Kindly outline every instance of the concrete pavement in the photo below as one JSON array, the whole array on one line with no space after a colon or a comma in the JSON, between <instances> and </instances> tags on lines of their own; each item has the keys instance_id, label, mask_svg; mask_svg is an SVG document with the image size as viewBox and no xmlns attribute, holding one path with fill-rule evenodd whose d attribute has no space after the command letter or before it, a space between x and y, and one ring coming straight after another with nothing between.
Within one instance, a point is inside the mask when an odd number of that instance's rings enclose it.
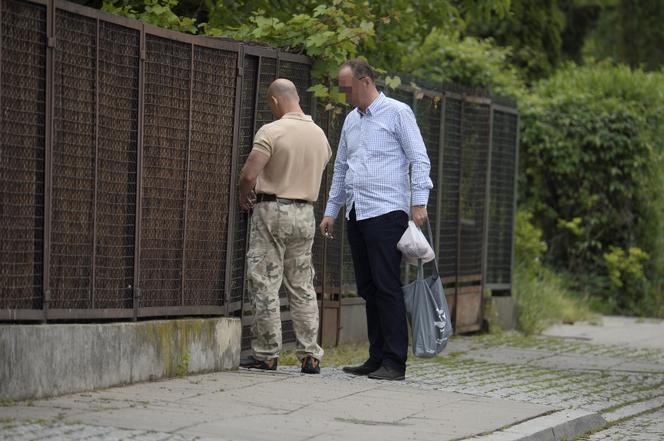
<instances>
[{"instance_id":1,"label":"concrete pavement","mask_svg":"<svg viewBox=\"0 0 664 441\"><path fill-rule=\"evenodd\" d=\"M197 437L228 440L305 440L309 439L330 440L366 439L376 436L383 440L428 439L451 440L470 436L545 415L556 410L552 407L436 390L415 390L407 385L373 381L363 378L341 378L343 374L327 369L322 376L303 375L291 367L276 373L246 371L214 373L173 380L141 384L38 401L0 408L0 418L44 420L55 423L55 433L61 433L63 424L77 424L80 436L61 439L106 439L110 433L99 434L88 425L142 432L159 431L166 440L170 434L185 440ZM3 430L3 439L31 439L19 425ZM34 437L44 436L49 430L34 427ZM129 433L114 433L128 437Z\"/></svg>"},{"instance_id":2,"label":"concrete pavement","mask_svg":"<svg viewBox=\"0 0 664 441\"><path fill-rule=\"evenodd\" d=\"M0 439L25 441L41 439L86 440L116 439L189 441L194 440L362 440L366 439L403 440L560 440L586 436L586 440L629 439L664 439L664 429L658 417L664 410L664 352L651 337L652 327L663 326L661 322L624 319L620 333L634 337L615 344L605 344L600 327L588 328L583 324L546 331L566 338L525 338L515 335L466 337L453 338L443 356L426 360L410 359L406 382L380 382L345 374L338 368L324 367L321 376L300 375L298 367L280 366L277 372L234 371L191 376L29 402L7 403L0 407ZM607 333L615 328L613 318L608 318ZM646 346L630 342L648 341ZM627 432L628 438L616 437Z\"/></svg>"}]
</instances>

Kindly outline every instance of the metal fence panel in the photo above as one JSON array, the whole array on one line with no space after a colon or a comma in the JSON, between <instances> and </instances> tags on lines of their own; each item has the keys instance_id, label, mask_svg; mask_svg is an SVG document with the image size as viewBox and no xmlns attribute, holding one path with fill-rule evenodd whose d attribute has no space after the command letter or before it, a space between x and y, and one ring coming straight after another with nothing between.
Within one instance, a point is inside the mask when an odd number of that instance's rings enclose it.
<instances>
[{"instance_id":1,"label":"metal fence panel","mask_svg":"<svg viewBox=\"0 0 664 441\"><path fill-rule=\"evenodd\" d=\"M252 147L255 119L255 105L257 97L257 81L259 58L255 56L245 55L243 62L243 71L241 97L241 104L239 124L239 138L237 160L237 171L244 164ZM244 296L244 279L247 233L247 215L240 210L235 210L234 214L235 230L235 238L233 244L233 256L231 280L231 304L236 304L234 310L241 309ZM230 191L238 191L237 187Z\"/></svg>"},{"instance_id":2,"label":"metal fence panel","mask_svg":"<svg viewBox=\"0 0 664 441\"><path fill-rule=\"evenodd\" d=\"M146 38L145 85L145 113L142 175L142 211L140 257L141 306L171 306L183 304L183 286L182 275L185 205L186 201L187 145L189 128L190 80L192 57L191 45L147 34Z\"/></svg>"},{"instance_id":3,"label":"metal fence panel","mask_svg":"<svg viewBox=\"0 0 664 441\"><path fill-rule=\"evenodd\" d=\"M440 242L438 251L439 261L439 272L443 278L455 277L457 273L457 257L459 249L459 233L458 228L461 166L461 154L463 138L462 133L462 98L446 95L444 99L444 137L442 144L444 158L443 162L440 193L442 193L442 198L440 210L439 231Z\"/></svg>"},{"instance_id":4,"label":"metal fence panel","mask_svg":"<svg viewBox=\"0 0 664 441\"><path fill-rule=\"evenodd\" d=\"M196 37L163 30L60 1L52 27L47 7L30 0L0 0L2 15L0 25L0 192L2 207L0 214L0 319L127 317L153 314L219 313L227 295L230 300L227 312L249 311L245 290L246 218L233 204L236 176L251 150L254 133L273 118L265 97L268 86L277 76L292 79L300 94L303 111L312 113L309 60L269 48ZM402 86L385 93L413 107L431 162L432 191L428 203L442 277L456 304L459 295L472 297L463 320L476 320L468 308L481 309L481 286L509 291L511 279L518 117L511 104L493 105L482 93L462 88L431 90ZM337 320L340 296L355 291L352 261L346 239L344 213L338 213L334 241L326 241L317 233L312 251L325 331L335 331L329 320ZM327 133L332 147L336 149L343 116L321 110L316 119ZM315 208L317 221L322 217L333 171L332 161L325 173ZM295 341L285 291L280 291L285 344ZM48 31L55 28L54 46L48 47ZM53 314L33 313L51 307Z\"/></svg>"},{"instance_id":5,"label":"metal fence panel","mask_svg":"<svg viewBox=\"0 0 664 441\"><path fill-rule=\"evenodd\" d=\"M442 101L440 96L433 95L424 95L415 101L415 109L416 119L420 129L428 154L431 166L430 177L433 183L433 187L429 195L429 202L427 207L427 211L432 230L435 237L435 232L438 231L438 194L440 190L439 175L439 161L442 154L440 147L440 134ZM433 244L435 251L440 249L437 243Z\"/></svg>"},{"instance_id":6,"label":"metal fence panel","mask_svg":"<svg viewBox=\"0 0 664 441\"><path fill-rule=\"evenodd\" d=\"M0 239L0 309L41 309L43 298L44 172L46 108L46 7L32 3L10 0L1 0L0 7L0 150Z\"/></svg>"},{"instance_id":7,"label":"metal fence panel","mask_svg":"<svg viewBox=\"0 0 664 441\"><path fill-rule=\"evenodd\" d=\"M59 43L55 50L54 81L54 100L52 186L52 220L50 274L51 308L68 308L83 309L92 307L92 270L94 242L96 159L96 139L95 135L96 113L96 20L61 10L56 10L56 39Z\"/></svg>"},{"instance_id":8,"label":"metal fence panel","mask_svg":"<svg viewBox=\"0 0 664 441\"><path fill-rule=\"evenodd\" d=\"M96 237L94 302L92 306L99 308L131 308L134 273L134 244L136 208L136 168L138 141L138 112L140 45L140 31L100 21L99 34L99 63L97 179Z\"/></svg>"},{"instance_id":9,"label":"metal fence panel","mask_svg":"<svg viewBox=\"0 0 664 441\"><path fill-rule=\"evenodd\" d=\"M194 54L191 123L187 204L187 226L186 230L184 280L184 305L221 305L223 301L226 262L227 232L230 210L228 198L231 178L235 97L235 82L237 63L237 54L203 47L194 47Z\"/></svg>"},{"instance_id":10,"label":"metal fence panel","mask_svg":"<svg viewBox=\"0 0 664 441\"><path fill-rule=\"evenodd\" d=\"M484 224L484 211L486 196L486 186L489 140L490 109L488 103L483 104L472 102L465 102L463 111L462 136L463 141L461 169L459 221L461 226L460 238L461 242L459 258L460 276L480 275L482 271L482 263Z\"/></svg>"},{"instance_id":11,"label":"metal fence panel","mask_svg":"<svg viewBox=\"0 0 664 441\"><path fill-rule=\"evenodd\" d=\"M487 285L510 285L512 280L513 233L515 204L514 197L516 183L518 118L517 113L498 110L493 110L493 117L490 208L489 206L487 281Z\"/></svg>"}]
</instances>

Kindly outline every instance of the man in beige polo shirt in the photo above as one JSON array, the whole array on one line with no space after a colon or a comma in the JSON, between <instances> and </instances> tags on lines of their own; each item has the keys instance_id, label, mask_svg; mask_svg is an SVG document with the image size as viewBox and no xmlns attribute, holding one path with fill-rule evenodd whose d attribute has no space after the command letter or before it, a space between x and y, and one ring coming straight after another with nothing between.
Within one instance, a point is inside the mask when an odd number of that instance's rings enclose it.
<instances>
[{"instance_id":1,"label":"man in beige polo shirt","mask_svg":"<svg viewBox=\"0 0 664 441\"><path fill-rule=\"evenodd\" d=\"M253 148L242 169L240 178L239 203L242 209L252 212L247 266L248 288L254 312L254 321L252 325L252 355L241 360L240 366L259 369L275 370L282 345L279 291L282 281L287 291L296 339L296 354L301 362L303 373L319 373L323 350L317 343L319 316L316 295L313 284L314 269L312 265L311 252L316 226L313 203L317 200L323 172L331 156L331 150L325 134L301 108L296 88L290 80L277 79L269 87L267 97L275 121L260 128L254 139Z\"/></svg>"}]
</instances>

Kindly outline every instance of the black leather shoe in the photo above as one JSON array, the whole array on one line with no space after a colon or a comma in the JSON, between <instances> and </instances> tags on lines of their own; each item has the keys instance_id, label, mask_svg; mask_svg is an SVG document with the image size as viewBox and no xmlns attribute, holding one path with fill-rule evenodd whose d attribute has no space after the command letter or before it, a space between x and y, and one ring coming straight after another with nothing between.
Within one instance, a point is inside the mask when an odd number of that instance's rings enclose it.
<instances>
[{"instance_id":1,"label":"black leather shoe","mask_svg":"<svg viewBox=\"0 0 664 441\"><path fill-rule=\"evenodd\" d=\"M400 381L405 379L405 372L401 370L396 369L386 366L382 366L377 370L369 374L367 378L379 380Z\"/></svg>"},{"instance_id":2,"label":"black leather shoe","mask_svg":"<svg viewBox=\"0 0 664 441\"><path fill-rule=\"evenodd\" d=\"M242 357L240 361L240 367L256 369L269 370L276 370L278 363L278 358L267 360L260 360L256 358L252 355L246 357Z\"/></svg>"},{"instance_id":3,"label":"black leather shoe","mask_svg":"<svg viewBox=\"0 0 664 441\"><path fill-rule=\"evenodd\" d=\"M346 366L342 368L343 372L359 376L368 375L373 372L377 370L380 366L367 361L361 365L357 366Z\"/></svg>"}]
</instances>

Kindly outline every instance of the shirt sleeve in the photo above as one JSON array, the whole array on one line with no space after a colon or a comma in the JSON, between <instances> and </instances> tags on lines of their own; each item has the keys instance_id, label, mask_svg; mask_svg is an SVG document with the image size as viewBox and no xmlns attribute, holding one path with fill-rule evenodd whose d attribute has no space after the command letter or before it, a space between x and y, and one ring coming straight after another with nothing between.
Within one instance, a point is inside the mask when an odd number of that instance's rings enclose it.
<instances>
[{"instance_id":1,"label":"shirt sleeve","mask_svg":"<svg viewBox=\"0 0 664 441\"><path fill-rule=\"evenodd\" d=\"M328 199L324 215L336 218L340 209L345 203L346 198L345 183L345 178L348 167L347 158L347 148L345 140L345 135L343 127L336 155L332 184L329 192Z\"/></svg>"},{"instance_id":2,"label":"shirt sleeve","mask_svg":"<svg viewBox=\"0 0 664 441\"><path fill-rule=\"evenodd\" d=\"M268 128L266 126L262 126L257 132L254 138L252 150L255 150L267 155L270 158L272 154L272 145Z\"/></svg>"},{"instance_id":3,"label":"shirt sleeve","mask_svg":"<svg viewBox=\"0 0 664 441\"><path fill-rule=\"evenodd\" d=\"M411 166L411 179L412 205L427 205L429 193L433 186L430 176L430 161L419 129L416 122L415 116L410 108L402 109L397 115L396 133L402 147Z\"/></svg>"}]
</instances>

